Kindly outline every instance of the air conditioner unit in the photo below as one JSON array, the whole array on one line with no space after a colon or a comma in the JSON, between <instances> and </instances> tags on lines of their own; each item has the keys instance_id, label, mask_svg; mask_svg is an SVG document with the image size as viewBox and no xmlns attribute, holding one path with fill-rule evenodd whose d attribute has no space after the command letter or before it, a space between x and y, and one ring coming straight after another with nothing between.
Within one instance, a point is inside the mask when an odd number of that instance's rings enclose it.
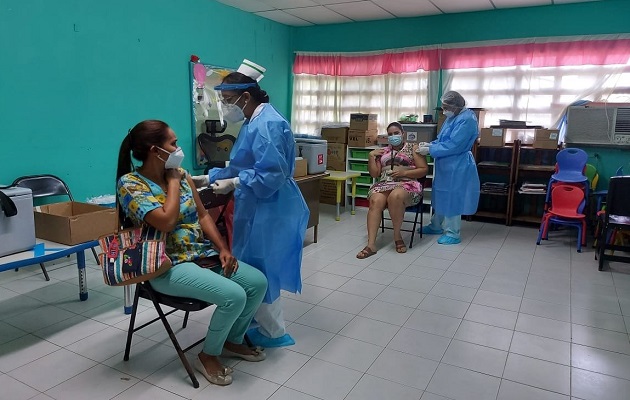
<instances>
[{"instance_id":1,"label":"air conditioner unit","mask_svg":"<svg viewBox=\"0 0 630 400\"><path fill-rule=\"evenodd\" d=\"M591 103L591 104L580 106L569 106L567 112L567 124L565 138L565 143L574 144L590 144L630 146L630 104L614 103Z\"/></svg>"}]
</instances>

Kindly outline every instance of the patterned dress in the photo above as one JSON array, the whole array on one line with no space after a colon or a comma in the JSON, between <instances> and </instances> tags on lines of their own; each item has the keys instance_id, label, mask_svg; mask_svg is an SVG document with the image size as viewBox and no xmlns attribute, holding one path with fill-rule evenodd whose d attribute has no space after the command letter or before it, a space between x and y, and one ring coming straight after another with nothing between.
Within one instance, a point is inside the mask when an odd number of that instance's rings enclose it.
<instances>
[{"instance_id":1,"label":"patterned dress","mask_svg":"<svg viewBox=\"0 0 630 400\"><path fill-rule=\"evenodd\" d=\"M168 233L166 241L166 252L174 265L184 262L196 260L200 258L208 257L218 254L213 248L212 242L205 239L199 220L191 188L186 180L182 180L180 186L180 213L174 230ZM131 172L121 177L117 186L120 203L123 210L136 226L143 225L146 214L155 209L162 207L166 200L166 195L160 186L136 172Z\"/></svg>"},{"instance_id":2,"label":"patterned dress","mask_svg":"<svg viewBox=\"0 0 630 400\"><path fill-rule=\"evenodd\" d=\"M402 188L406 191L411 194L411 205L415 205L419 203L422 197L422 185L416 179L410 178L400 178L395 180L388 175L394 166L410 167L412 170L416 168L413 156L413 143L405 143L402 148L398 151L393 150L391 146L386 147L382 156L376 160L381 167L381 174L377 182L373 184L368 193L368 199L374 193L386 192L398 188Z\"/></svg>"}]
</instances>

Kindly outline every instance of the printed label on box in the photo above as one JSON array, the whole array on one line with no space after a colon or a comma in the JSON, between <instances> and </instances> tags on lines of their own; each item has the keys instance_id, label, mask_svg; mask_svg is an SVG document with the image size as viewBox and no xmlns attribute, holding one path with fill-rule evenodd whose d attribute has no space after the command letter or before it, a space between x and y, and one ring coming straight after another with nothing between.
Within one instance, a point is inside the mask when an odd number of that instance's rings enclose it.
<instances>
[{"instance_id":1,"label":"printed label on box","mask_svg":"<svg viewBox=\"0 0 630 400\"><path fill-rule=\"evenodd\" d=\"M550 133L549 138L551 140L557 140L558 138L558 133L556 132L552 132L554 133Z\"/></svg>"},{"instance_id":2,"label":"printed label on box","mask_svg":"<svg viewBox=\"0 0 630 400\"><path fill-rule=\"evenodd\" d=\"M503 135L503 129L493 129L492 132L492 136L495 137L502 137Z\"/></svg>"}]
</instances>

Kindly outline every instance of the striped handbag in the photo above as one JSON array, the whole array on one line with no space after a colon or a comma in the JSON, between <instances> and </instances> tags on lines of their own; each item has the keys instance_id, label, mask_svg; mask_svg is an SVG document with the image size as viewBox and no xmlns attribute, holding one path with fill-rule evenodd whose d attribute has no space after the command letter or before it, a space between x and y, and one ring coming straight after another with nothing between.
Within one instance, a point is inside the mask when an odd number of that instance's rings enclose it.
<instances>
[{"instance_id":1,"label":"striped handbag","mask_svg":"<svg viewBox=\"0 0 630 400\"><path fill-rule=\"evenodd\" d=\"M155 229L144 227L135 227L137 228L126 229L113 234L103 236L98 239L102 251L99 255L99 260L102 267L105 284L112 286L117 286L133 284L149 280L160 275L168 270L172 265L171 261L166 254L165 234Z\"/></svg>"}]
</instances>

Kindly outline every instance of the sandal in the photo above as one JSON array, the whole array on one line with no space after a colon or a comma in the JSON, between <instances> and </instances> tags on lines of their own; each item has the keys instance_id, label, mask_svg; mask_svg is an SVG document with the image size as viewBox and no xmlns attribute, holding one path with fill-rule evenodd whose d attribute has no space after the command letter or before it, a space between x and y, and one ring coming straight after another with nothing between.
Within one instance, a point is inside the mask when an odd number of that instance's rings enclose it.
<instances>
[{"instance_id":1,"label":"sandal","mask_svg":"<svg viewBox=\"0 0 630 400\"><path fill-rule=\"evenodd\" d=\"M395 240L396 251L399 253L405 253L407 252L407 248L403 240Z\"/></svg>"},{"instance_id":2,"label":"sandal","mask_svg":"<svg viewBox=\"0 0 630 400\"><path fill-rule=\"evenodd\" d=\"M262 361L266 358L266 354L262 347L256 346L255 348L251 348L254 354L243 354L231 351L224 347L222 351L222 356L227 357L240 358L247 361L252 362L257 362Z\"/></svg>"},{"instance_id":3,"label":"sandal","mask_svg":"<svg viewBox=\"0 0 630 400\"><path fill-rule=\"evenodd\" d=\"M356 258L360 259L364 259L376 254L378 252L373 250L368 246L365 246L356 256Z\"/></svg>"}]
</instances>

